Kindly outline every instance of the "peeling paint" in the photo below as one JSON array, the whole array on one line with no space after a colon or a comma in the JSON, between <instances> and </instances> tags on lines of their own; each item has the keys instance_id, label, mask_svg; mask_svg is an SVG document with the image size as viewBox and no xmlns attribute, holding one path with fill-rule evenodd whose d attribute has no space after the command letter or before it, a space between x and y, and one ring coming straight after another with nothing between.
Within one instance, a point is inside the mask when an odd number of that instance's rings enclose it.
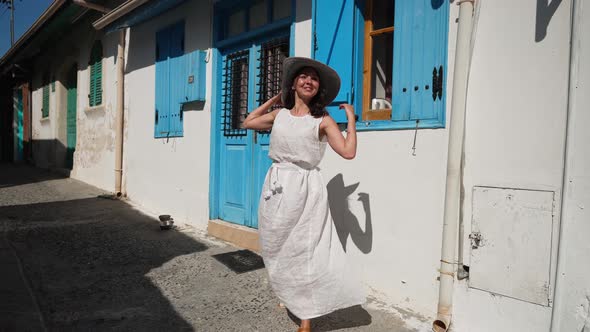
<instances>
[{"instance_id":1,"label":"peeling paint","mask_svg":"<svg viewBox=\"0 0 590 332\"><path fill-rule=\"evenodd\" d=\"M110 103L103 108L91 110L85 110L78 122L78 137L75 156L75 163L78 167L85 168L89 168L94 166L102 160L105 152L113 152L115 143L114 130L113 131L114 121L111 110Z\"/></svg>"},{"instance_id":2,"label":"peeling paint","mask_svg":"<svg viewBox=\"0 0 590 332\"><path fill-rule=\"evenodd\" d=\"M577 331L584 332L590 332L590 295L586 295L582 302L578 307L577 314L577 316L581 318L580 321L580 325L581 325L577 330Z\"/></svg>"},{"instance_id":3,"label":"peeling paint","mask_svg":"<svg viewBox=\"0 0 590 332\"><path fill-rule=\"evenodd\" d=\"M397 316L405 323L406 327L416 331L431 331L430 320L423 316L410 310L404 309L390 305L383 301L378 298L377 291L371 288L373 294L368 296L367 305L370 309L375 309L391 313Z\"/></svg>"}]
</instances>

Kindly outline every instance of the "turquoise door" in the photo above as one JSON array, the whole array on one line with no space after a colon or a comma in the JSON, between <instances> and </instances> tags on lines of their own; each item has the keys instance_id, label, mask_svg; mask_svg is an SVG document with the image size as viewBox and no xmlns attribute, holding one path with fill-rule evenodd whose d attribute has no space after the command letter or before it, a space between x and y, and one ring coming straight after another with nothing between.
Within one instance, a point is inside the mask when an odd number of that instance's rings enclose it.
<instances>
[{"instance_id":1,"label":"turquoise door","mask_svg":"<svg viewBox=\"0 0 590 332\"><path fill-rule=\"evenodd\" d=\"M242 129L242 123L249 112L280 91L280 77L282 70L282 61L289 53L289 38L285 37L268 42L259 43L240 48L223 51L218 70L221 81L219 101L220 106L219 117L221 128L218 138L220 154L217 164L219 177L219 217L223 220L257 229L258 224L257 215L259 197L266 173L272 162L268 157L269 142L269 133Z\"/></svg>"},{"instance_id":2,"label":"turquoise door","mask_svg":"<svg viewBox=\"0 0 590 332\"><path fill-rule=\"evenodd\" d=\"M23 127L24 123L23 119L24 115L23 110L23 99L22 88L17 88L19 89L14 90L14 94L13 98L14 102L15 122L16 122L15 131L15 141L16 145L15 154L15 160L19 161L23 160L24 152L24 131Z\"/></svg>"},{"instance_id":3,"label":"turquoise door","mask_svg":"<svg viewBox=\"0 0 590 332\"><path fill-rule=\"evenodd\" d=\"M67 141L66 166L72 170L73 164L73 157L76 145L77 125L77 66L75 65L68 73L66 85L67 89L67 107L66 122Z\"/></svg>"}]
</instances>

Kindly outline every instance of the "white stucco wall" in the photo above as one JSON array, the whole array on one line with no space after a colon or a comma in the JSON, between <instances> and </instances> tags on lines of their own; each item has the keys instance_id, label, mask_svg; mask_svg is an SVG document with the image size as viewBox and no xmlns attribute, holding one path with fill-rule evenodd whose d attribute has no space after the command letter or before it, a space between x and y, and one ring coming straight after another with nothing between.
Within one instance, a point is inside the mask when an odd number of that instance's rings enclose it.
<instances>
[{"instance_id":1,"label":"white stucco wall","mask_svg":"<svg viewBox=\"0 0 590 332\"><path fill-rule=\"evenodd\" d=\"M470 271L487 268L470 264L471 247L468 236L471 231L473 196L473 186L482 186L551 191L555 193L553 223L553 235L546 234L552 243L550 273L552 277L555 270L557 242L562 185L568 97L568 78L570 49L571 1L554 1L555 9L541 7L541 14L536 12L544 2L499 0L501 1L482 1L476 36L468 90L465 147L464 185L465 193L463 209L465 231L463 237L464 264L472 267ZM486 292L469 287L469 278L455 284L454 326L456 331L549 331L552 308ZM507 222L503 236L508 236L514 229ZM511 257L504 257L506 264L524 264L527 262L511 262ZM548 291L553 292L555 280L551 278ZM512 281L497 279L496 284L508 283ZM497 271L489 271L492 277ZM541 33L546 25L546 34ZM526 241L525 237L516 241Z\"/></svg>"},{"instance_id":2,"label":"white stucco wall","mask_svg":"<svg viewBox=\"0 0 590 332\"><path fill-rule=\"evenodd\" d=\"M590 5L586 2L576 0L574 12L574 23L572 46L572 63L570 87L570 107L566 164L566 172L564 193L563 218L561 225L561 241L557 277L557 288L554 313L553 331L578 331L585 332L590 331L590 263L590 241L587 237L590 233L590 213L588 209L590 205L590 132L587 128L590 123L590 115L588 111L590 107L590 35L586 32L590 31Z\"/></svg>"},{"instance_id":3,"label":"white stucco wall","mask_svg":"<svg viewBox=\"0 0 590 332\"><path fill-rule=\"evenodd\" d=\"M186 222L204 229L208 220L210 136L210 105L212 89L209 83L206 90L206 101L203 107L184 112L184 136L172 138L154 138L155 86L155 38L157 30L181 20L185 20L185 52L208 49L211 35L210 10L207 2L190 1L156 18L131 29L128 44L128 60L126 66L126 127L124 153L124 186L128 196L153 214L170 214L177 221ZM210 62L207 69L207 81L211 81L211 67Z\"/></svg>"},{"instance_id":4,"label":"white stucco wall","mask_svg":"<svg viewBox=\"0 0 590 332\"><path fill-rule=\"evenodd\" d=\"M73 66L77 66L77 135L73 169L70 176L106 190L114 190L114 127L116 91L115 59L117 43L117 34L105 36L98 32L87 22L81 22L59 43L53 49L46 49L46 53L37 59L35 74L32 86L32 123L33 157L38 167L65 168L65 149L67 145L67 105L66 82L68 72ZM89 88L89 61L91 48L96 39L101 40L103 48L103 88L102 105L90 109L88 100ZM50 106L49 117L42 119L42 76L48 72L50 80L55 79L55 92L50 87Z\"/></svg>"},{"instance_id":5,"label":"white stucco wall","mask_svg":"<svg viewBox=\"0 0 590 332\"><path fill-rule=\"evenodd\" d=\"M97 35L92 39L80 41L81 45L78 61L79 65L78 79L77 122L77 134L76 151L74 157L74 166L71 176L105 190L114 191L115 182L114 163L115 147L115 128L117 88L115 63L118 39L118 33L109 34L105 36L100 33L92 32ZM95 38L102 41L103 53L102 65L103 69L103 86L102 105L90 107L88 98L90 86L90 66L88 65L90 54Z\"/></svg>"}]
</instances>

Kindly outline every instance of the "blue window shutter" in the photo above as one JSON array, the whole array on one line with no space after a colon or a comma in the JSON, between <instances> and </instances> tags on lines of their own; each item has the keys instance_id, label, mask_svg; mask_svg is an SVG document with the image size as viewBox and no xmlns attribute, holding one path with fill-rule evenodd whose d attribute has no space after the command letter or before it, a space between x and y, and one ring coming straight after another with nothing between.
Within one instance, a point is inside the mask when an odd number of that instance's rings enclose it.
<instances>
[{"instance_id":1,"label":"blue window shutter","mask_svg":"<svg viewBox=\"0 0 590 332\"><path fill-rule=\"evenodd\" d=\"M393 48L394 52L393 66L392 99L392 120L409 120L412 88L412 65L413 55L412 50L414 1L395 1L394 34L394 44Z\"/></svg>"},{"instance_id":2,"label":"blue window shutter","mask_svg":"<svg viewBox=\"0 0 590 332\"><path fill-rule=\"evenodd\" d=\"M156 62L155 66L156 76L155 102L154 133L154 137L167 137L169 133L169 104L170 106L169 97L169 55L170 33L168 28L156 32Z\"/></svg>"},{"instance_id":3,"label":"blue window shutter","mask_svg":"<svg viewBox=\"0 0 590 332\"><path fill-rule=\"evenodd\" d=\"M443 122L445 100L443 88L446 71L447 32L448 20L448 3L443 0L416 0L412 1L395 1L394 36L393 93L393 113L392 117L394 121L414 120L423 120Z\"/></svg>"},{"instance_id":4,"label":"blue window shutter","mask_svg":"<svg viewBox=\"0 0 590 332\"><path fill-rule=\"evenodd\" d=\"M169 99L170 104L169 108L170 136L183 136L183 122L184 118L182 109L183 103L187 102L185 90L187 80L186 73L186 63L187 59L184 55L184 45L185 41L184 32L184 22L175 25L170 28L170 55L169 60L170 64Z\"/></svg>"},{"instance_id":5,"label":"blue window shutter","mask_svg":"<svg viewBox=\"0 0 590 332\"><path fill-rule=\"evenodd\" d=\"M206 64L205 60L206 56L206 52L200 50L196 50L186 55L187 59L187 77L185 78L186 88L186 101L205 101L206 85ZM192 77L192 84L189 80L189 77Z\"/></svg>"},{"instance_id":6,"label":"blue window shutter","mask_svg":"<svg viewBox=\"0 0 590 332\"><path fill-rule=\"evenodd\" d=\"M341 79L341 86L339 94L328 109L333 118L338 122L346 122L345 112L337 110L340 103L352 103L352 94L354 62L353 56L354 52L354 0L315 0L314 31L314 58L319 61L325 63L337 71Z\"/></svg>"}]
</instances>

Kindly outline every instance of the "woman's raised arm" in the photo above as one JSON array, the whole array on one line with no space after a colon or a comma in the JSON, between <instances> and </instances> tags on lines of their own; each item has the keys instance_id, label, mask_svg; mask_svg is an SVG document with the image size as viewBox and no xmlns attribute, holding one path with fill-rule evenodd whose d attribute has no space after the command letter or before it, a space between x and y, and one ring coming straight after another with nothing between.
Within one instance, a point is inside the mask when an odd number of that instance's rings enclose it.
<instances>
[{"instance_id":1,"label":"woman's raised arm","mask_svg":"<svg viewBox=\"0 0 590 332\"><path fill-rule=\"evenodd\" d=\"M281 99L281 93L280 93L270 99L250 113L247 117L243 123L243 127L247 129L260 130L266 130L271 129L278 110L275 110L271 112L268 112L269 109Z\"/></svg>"},{"instance_id":2,"label":"woman's raised arm","mask_svg":"<svg viewBox=\"0 0 590 332\"><path fill-rule=\"evenodd\" d=\"M356 131L356 121L353 106L348 104L341 104L339 107L345 109L348 121L348 125L346 139L342 134L336 122L329 116L325 116L320 127L328 138L328 143L334 151L344 158L349 160L355 158L357 146Z\"/></svg>"}]
</instances>

